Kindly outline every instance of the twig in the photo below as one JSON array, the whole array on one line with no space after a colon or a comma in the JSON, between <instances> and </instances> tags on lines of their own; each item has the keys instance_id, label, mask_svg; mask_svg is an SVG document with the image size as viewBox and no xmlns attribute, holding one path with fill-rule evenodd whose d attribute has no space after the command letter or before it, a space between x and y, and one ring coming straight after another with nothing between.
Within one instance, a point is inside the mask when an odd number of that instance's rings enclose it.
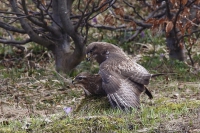
<instances>
[{"instance_id":1,"label":"twig","mask_svg":"<svg viewBox=\"0 0 200 133\"><path fill-rule=\"evenodd\" d=\"M133 5L124 0L123 1L124 3L133 8L134 13L136 13L136 14L141 20L146 21L142 16L138 13Z\"/></svg>"},{"instance_id":2,"label":"twig","mask_svg":"<svg viewBox=\"0 0 200 133\"><path fill-rule=\"evenodd\" d=\"M190 22L191 22L191 24L195 26L200 27L200 25L197 24L192 21L186 17L183 16L183 15L179 15L184 18Z\"/></svg>"},{"instance_id":3,"label":"twig","mask_svg":"<svg viewBox=\"0 0 200 133\"><path fill-rule=\"evenodd\" d=\"M145 29L147 28L141 27L140 29L135 32L135 34L128 39L127 42L129 42L135 39L139 33L140 33Z\"/></svg>"},{"instance_id":4,"label":"twig","mask_svg":"<svg viewBox=\"0 0 200 133\"><path fill-rule=\"evenodd\" d=\"M62 79L68 83L70 83L72 82L68 79L67 79L61 75L61 74L56 71L54 71L55 73L59 75Z\"/></svg>"}]
</instances>

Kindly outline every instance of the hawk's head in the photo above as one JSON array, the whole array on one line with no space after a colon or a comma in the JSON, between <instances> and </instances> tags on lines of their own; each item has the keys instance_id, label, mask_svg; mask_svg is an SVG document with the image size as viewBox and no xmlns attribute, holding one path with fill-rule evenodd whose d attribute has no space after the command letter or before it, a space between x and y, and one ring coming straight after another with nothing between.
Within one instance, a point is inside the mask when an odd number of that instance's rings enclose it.
<instances>
[{"instance_id":1,"label":"hawk's head","mask_svg":"<svg viewBox=\"0 0 200 133\"><path fill-rule=\"evenodd\" d=\"M90 76L89 77L90 74L86 72L83 72L79 74L72 80L72 84L79 84L84 86L84 85L88 83L88 79Z\"/></svg>"},{"instance_id":2,"label":"hawk's head","mask_svg":"<svg viewBox=\"0 0 200 133\"><path fill-rule=\"evenodd\" d=\"M117 49L119 48L114 45L109 43L103 42L92 42L94 43L90 43L87 47L86 52L86 56L87 60L89 60L93 58L100 64L104 61L109 57L110 52L115 52L120 49Z\"/></svg>"},{"instance_id":3,"label":"hawk's head","mask_svg":"<svg viewBox=\"0 0 200 133\"><path fill-rule=\"evenodd\" d=\"M77 84L82 86L84 90L86 95L99 95L106 96L106 92L102 89L102 81L101 76L97 74L93 75L87 72L83 72L79 74L72 80L72 84Z\"/></svg>"}]
</instances>

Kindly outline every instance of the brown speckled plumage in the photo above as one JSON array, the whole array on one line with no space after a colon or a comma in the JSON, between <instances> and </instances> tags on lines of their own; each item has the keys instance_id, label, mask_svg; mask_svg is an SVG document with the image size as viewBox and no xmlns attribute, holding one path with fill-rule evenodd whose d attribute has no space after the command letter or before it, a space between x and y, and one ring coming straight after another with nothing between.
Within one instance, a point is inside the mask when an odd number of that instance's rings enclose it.
<instances>
[{"instance_id":1,"label":"brown speckled plumage","mask_svg":"<svg viewBox=\"0 0 200 133\"><path fill-rule=\"evenodd\" d=\"M152 75L143 67L135 62L130 58L118 47L112 44L104 42L94 42L90 44L89 44L87 48L87 58L89 61L92 57L93 58L98 62L100 66L99 70L99 74L102 78L102 88L105 90L110 101L113 106L116 106L122 109L126 109L132 107L139 107L140 103L140 95L143 91L144 92L151 98L152 98L151 92L143 85L145 85L149 84L149 81Z\"/></svg>"},{"instance_id":2,"label":"brown speckled plumage","mask_svg":"<svg viewBox=\"0 0 200 133\"><path fill-rule=\"evenodd\" d=\"M102 83L103 83L100 75L97 74L93 75L89 73L85 72L82 72L75 77L72 82L74 84L78 84L83 86L85 93L88 97L90 95L103 96L107 96L111 105L114 107L118 107L123 110L127 108L132 107L138 108L140 104L140 94L142 93L141 88L144 87L139 84L135 83L123 78L124 77L118 77L121 75L117 75L113 73L114 74L110 75L108 82L111 82L107 84L106 83L104 88L102 87Z\"/></svg>"},{"instance_id":3,"label":"brown speckled plumage","mask_svg":"<svg viewBox=\"0 0 200 133\"><path fill-rule=\"evenodd\" d=\"M85 93L87 96L92 95L101 96L105 96L107 95L105 91L103 90L102 85L102 77L101 79L100 75L96 74L97 75L93 75L87 72L83 72L79 74L72 80L72 81L73 84L77 84L82 85L83 88Z\"/></svg>"}]
</instances>

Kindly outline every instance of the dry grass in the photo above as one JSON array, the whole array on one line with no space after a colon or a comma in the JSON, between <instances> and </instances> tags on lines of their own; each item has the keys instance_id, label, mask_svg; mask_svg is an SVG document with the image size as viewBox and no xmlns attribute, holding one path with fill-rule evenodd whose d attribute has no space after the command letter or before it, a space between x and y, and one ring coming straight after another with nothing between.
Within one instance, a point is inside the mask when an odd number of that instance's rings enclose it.
<instances>
[{"instance_id":1,"label":"dry grass","mask_svg":"<svg viewBox=\"0 0 200 133\"><path fill-rule=\"evenodd\" d=\"M141 96L141 110L134 110L130 113L121 112L120 110L113 110L110 106L106 98L99 98L93 97L85 98L82 89L75 87L70 84L71 77L67 77L65 79L55 72L53 58L45 52L41 54L44 56L39 60L30 61L27 57L22 59L16 60L12 56L6 59L2 59L0 71L0 94L1 98L0 107L0 132L67 132L122 132L126 133L133 132L176 132L180 133L185 132L200 132L200 81L199 65L195 68L179 62L171 62L168 60L161 60L158 54L153 57L155 58L143 58L143 65L153 73L166 72L173 72L176 74L170 74L152 79L148 87L152 92L154 97L153 100L149 100L147 96L143 94ZM65 107L71 107L72 109L70 113L66 114L63 109ZM38 60L38 57L33 58Z\"/></svg>"}]
</instances>

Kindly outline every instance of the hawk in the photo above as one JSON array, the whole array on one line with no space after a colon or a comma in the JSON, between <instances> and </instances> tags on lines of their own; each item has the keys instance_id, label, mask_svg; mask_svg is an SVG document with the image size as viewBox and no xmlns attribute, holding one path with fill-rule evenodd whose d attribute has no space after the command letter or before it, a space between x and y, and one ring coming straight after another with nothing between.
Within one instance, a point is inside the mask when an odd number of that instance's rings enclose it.
<instances>
[{"instance_id":1,"label":"hawk","mask_svg":"<svg viewBox=\"0 0 200 133\"><path fill-rule=\"evenodd\" d=\"M79 84L83 86L84 88L85 93L88 97L88 95L107 96L112 107L117 107L123 110L125 110L131 107L139 108L140 104L140 94L141 94L144 86L141 85L133 82L131 82L128 80L119 75L116 75L114 72L113 74L110 78L109 81L112 82L108 85L111 85L103 88L102 85L103 81L100 75L97 74L93 75L89 73L85 72L83 72L79 74L72 80L73 85L74 84ZM144 88L148 91L145 91L147 95L151 98L152 98L152 96L150 92L149 92L147 88ZM109 87L113 85L115 86L111 87Z\"/></svg>"},{"instance_id":2,"label":"hawk","mask_svg":"<svg viewBox=\"0 0 200 133\"><path fill-rule=\"evenodd\" d=\"M72 81L72 84L78 84L82 86L84 90L86 96L94 95L99 96L105 96L107 95L105 91L103 90L102 85L102 77L101 79L100 75L97 74L93 75L87 72L82 72L76 76Z\"/></svg>"},{"instance_id":3,"label":"hawk","mask_svg":"<svg viewBox=\"0 0 200 133\"><path fill-rule=\"evenodd\" d=\"M150 74L144 67L138 64L134 61L118 47L112 44L104 42L93 42L87 46L86 53L87 51L86 57L88 61L92 58L94 58L99 64L99 75L101 76L102 80L102 87L106 92L107 93L113 93L112 95L108 96L109 100L117 103L120 101L119 100L124 102L120 104L119 103L118 107L123 108L136 107L128 103L128 101L135 101L135 102L139 100L139 98L134 98L130 95L139 96L139 92L143 92L145 91L147 95L151 98L152 98L151 92L149 92L147 88L143 85L148 85L151 77L156 75L154 75ZM116 90L117 91L121 91L119 92L123 93L123 97L119 98L119 95L115 95ZM124 98L126 98L129 97L132 99L124 100ZM136 106L138 106L137 103Z\"/></svg>"},{"instance_id":4,"label":"hawk","mask_svg":"<svg viewBox=\"0 0 200 133\"><path fill-rule=\"evenodd\" d=\"M100 73L105 70L109 71L108 72L112 71L121 75L128 78L134 82L145 85L149 84L149 81L152 75L142 66L138 64L134 61L127 55L118 47L112 44L104 42L94 42L90 44L89 44L87 48L87 54L86 56L87 60L90 60L90 58L93 58L99 63L100 67Z\"/></svg>"}]
</instances>

